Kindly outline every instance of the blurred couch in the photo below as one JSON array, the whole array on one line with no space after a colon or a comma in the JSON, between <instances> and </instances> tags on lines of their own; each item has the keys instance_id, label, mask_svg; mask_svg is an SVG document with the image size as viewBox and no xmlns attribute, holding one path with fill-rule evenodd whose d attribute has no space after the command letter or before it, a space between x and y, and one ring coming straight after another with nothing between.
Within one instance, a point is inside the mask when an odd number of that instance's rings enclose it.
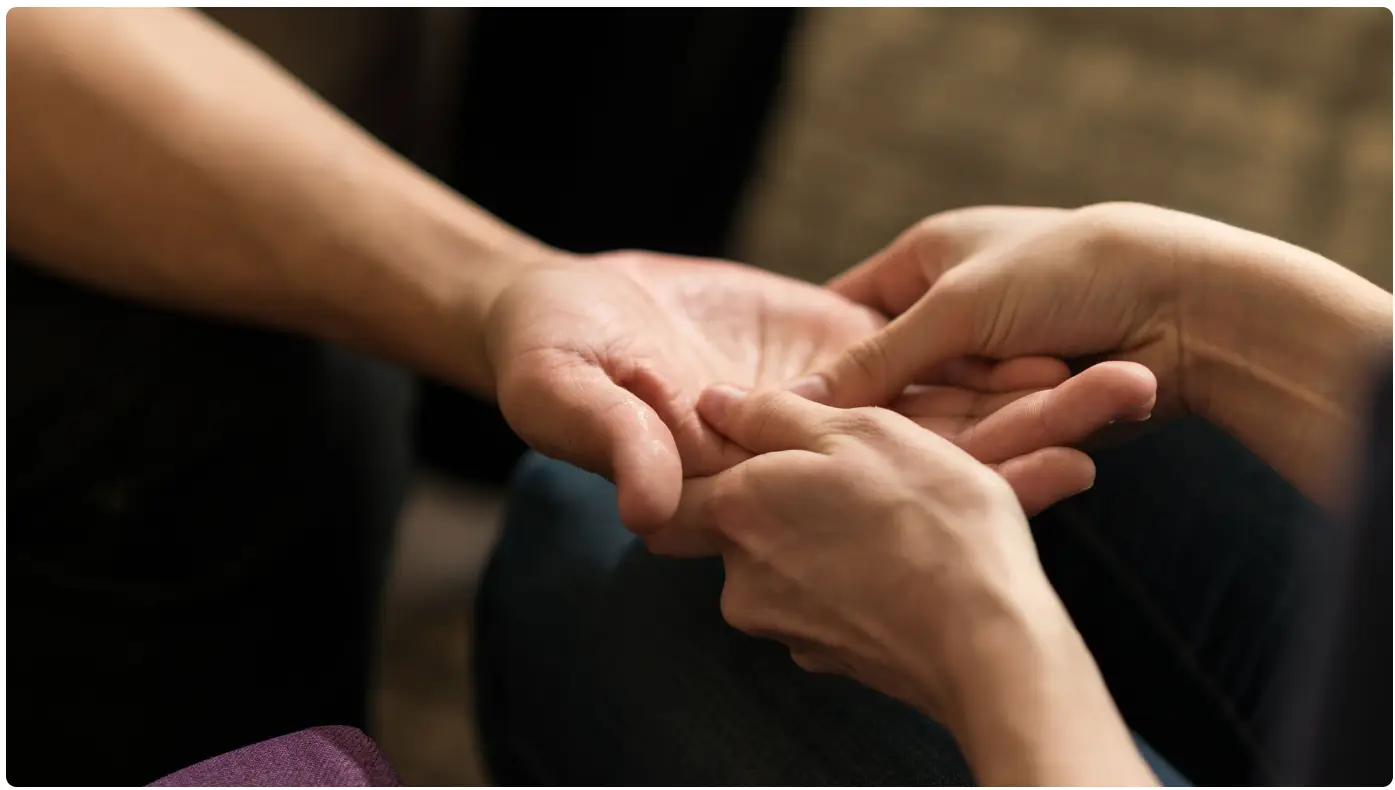
<instances>
[{"instance_id":1,"label":"blurred couch","mask_svg":"<svg viewBox=\"0 0 1395 790\"><path fill-rule=\"evenodd\" d=\"M1392 257L1391 13L1384 9L963 9L824 9L810 13L792 56L789 86L767 146L762 177L749 194L738 249L742 256L786 272L823 279L878 248L915 219L944 208L981 203L1076 205L1111 199L1141 200L1212 216L1317 250L1389 289Z\"/></svg>"}]
</instances>

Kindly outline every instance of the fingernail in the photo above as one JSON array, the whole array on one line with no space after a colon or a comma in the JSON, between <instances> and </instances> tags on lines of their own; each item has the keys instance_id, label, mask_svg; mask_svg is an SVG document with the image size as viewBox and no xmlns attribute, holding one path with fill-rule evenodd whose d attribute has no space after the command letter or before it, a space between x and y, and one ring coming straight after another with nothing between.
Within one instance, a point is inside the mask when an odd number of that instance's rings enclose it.
<instances>
[{"instance_id":1,"label":"fingernail","mask_svg":"<svg viewBox=\"0 0 1395 790\"><path fill-rule=\"evenodd\" d=\"M1148 421L1152 416L1151 410L1150 412L1141 417L1136 420L1137 422L1141 422Z\"/></svg>"},{"instance_id":2,"label":"fingernail","mask_svg":"<svg viewBox=\"0 0 1395 790\"><path fill-rule=\"evenodd\" d=\"M713 421L719 420L732 405L747 395L747 390L730 384L720 384L709 387L704 393L699 402L699 409L704 418Z\"/></svg>"},{"instance_id":3,"label":"fingernail","mask_svg":"<svg viewBox=\"0 0 1395 790\"><path fill-rule=\"evenodd\" d=\"M825 403L829 395L829 388L827 382L822 376L813 375L798 380L787 386L787 390L806 399L819 403Z\"/></svg>"}]
</instances>

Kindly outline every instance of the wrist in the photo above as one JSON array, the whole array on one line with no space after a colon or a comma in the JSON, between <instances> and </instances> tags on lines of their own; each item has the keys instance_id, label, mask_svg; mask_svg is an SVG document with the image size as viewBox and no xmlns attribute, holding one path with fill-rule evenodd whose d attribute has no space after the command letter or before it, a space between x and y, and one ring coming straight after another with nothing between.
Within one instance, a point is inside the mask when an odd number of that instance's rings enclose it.
<instances>
[{"instance_id":1,"label":"wrist","mask_svg":"<svg viewBox=\"0 0 1395 790\"><path fill-rule=\"evenodd\" d=\"M567 256L517 231L436 182L413 171L393 189L386 188L358 221L345 217L344 241L328 250L330 256L379 276L365 282L361 293L328 295L338 308L336 321L322 335L397 361L431 377L491 399L494 394L494 373L486 349L487 322L495 301L516 280L534 268Z\"/></svg>"},{"instance_id":2,"label":"wrist","mask_svg":"<svg viewBox=\"0 0 1395 790\"><path fill-rule=\"evenodd\" d=\"M1214 234L1219 242L1193 255L1193 285L1187 288L1182 322L1183 398L1190 410L1225 430L1315 501L1330 503L1343 477L1344 453L1359 429L1368 374L1377 354L1387 353L1391 338L1392 295L1343 267L1312 252L1263 236L1224 226L1226 232Z\"/></svg>"},{"instance_id":3,"label":"wrist","mask_svg":"<svg viewBox=\"0 0 1395 790\"><path fill-rule=\"evenodd\" d=\"M980 623L975 632L960 639L958 655L948 663L951 689L940 717L954 735L980 785L1020 785L1155 784L1155 779L1140 756L1087 648L1049 584L1021 604L1014 615Z\"/></svg>"},{"instance_id":4,"label":"wrist","mask_svg":"<svg viewBox=\"0 0 1395 790\"><path fill-rule=\"evenodd\" d=\"M1330 375L1304 375L1295 384L1318 384L1331 377L1336 362L1376 350L1390 338L1391 295L1343 267L1315 253L1272 238L1197 218L1190 218L1224 230L1201 242L1187 245L1185 273L1179 286L1179 334L1186 371L1184 393L1198 415L1212 417L1249 389L1244 380L1272 374L1288 378L1305 371Z\"/></svg>"},{"instance_id":5,"label":"wrist","mask_svg":"<svg viewBox=\"0 0 1395 790\"><path fill-rule=\"evenodd\" d=\"M1057 652L1074 629L1058 597L1044 576L1012 590L981 591L976 605L956 603L954 615L945 618L941 625L942 642L938 645L937 678L944 683L937 691L934 711L921 704L955 732L968 727L971 720L986 707L995 707L994 700L1002 689L1000 679L1041 663L1043 658Z\"/></svg>"}]
</instances>

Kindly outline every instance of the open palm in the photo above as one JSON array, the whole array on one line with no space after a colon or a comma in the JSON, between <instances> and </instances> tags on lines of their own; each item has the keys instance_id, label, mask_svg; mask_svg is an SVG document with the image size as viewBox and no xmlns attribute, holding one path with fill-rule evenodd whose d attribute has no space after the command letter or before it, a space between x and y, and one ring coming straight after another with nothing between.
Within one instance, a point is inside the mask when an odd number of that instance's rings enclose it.
<instances>
[{"instance_id":1,"label":"open palm","mask_svg":"<svg viewBox=\"0 0 1395 790\"><path fill-rule=\"evenodd\" d=\"M745 457L699 420L694 406L704 387L723 381L749 387L779 385L810 370L885 324L878 314L816 286L732 263L628 251L596 256L573 265L545 268L525 275L498 299L490 321L490 357L494 360L500 405L511 426L535 448L613 478L621 489L621 514L633 527L664 521L675 506L682 477L716 473Z\"/></svg>"}]
</instances>

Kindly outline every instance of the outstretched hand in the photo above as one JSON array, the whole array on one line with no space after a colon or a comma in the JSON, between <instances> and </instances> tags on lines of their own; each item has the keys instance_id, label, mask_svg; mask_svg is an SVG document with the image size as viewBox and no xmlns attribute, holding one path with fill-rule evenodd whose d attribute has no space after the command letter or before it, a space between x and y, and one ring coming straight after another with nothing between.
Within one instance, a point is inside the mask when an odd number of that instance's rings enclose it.
<instances>
[{"instance_id":1,"label":"outstretched hand","mask_svg":"<svg viewBox=\"0 0 1395 790\"><path fill-rule=\"evenodd\" d=\"M745 453L708 428L697 416L696 403L705 386L728 381L747 387L773 387L827 363L852 344L871 335L886 322L879 314L817 286L733 263L641 252L623 252L570 259L526 272L499 297L490 315L488 345L502 411L514 430L537 450L608 477L618 485L620 517L640 534L665 522L676 510L683 477L713 474L745 458Z\"/></svg>"}]
</instances>

